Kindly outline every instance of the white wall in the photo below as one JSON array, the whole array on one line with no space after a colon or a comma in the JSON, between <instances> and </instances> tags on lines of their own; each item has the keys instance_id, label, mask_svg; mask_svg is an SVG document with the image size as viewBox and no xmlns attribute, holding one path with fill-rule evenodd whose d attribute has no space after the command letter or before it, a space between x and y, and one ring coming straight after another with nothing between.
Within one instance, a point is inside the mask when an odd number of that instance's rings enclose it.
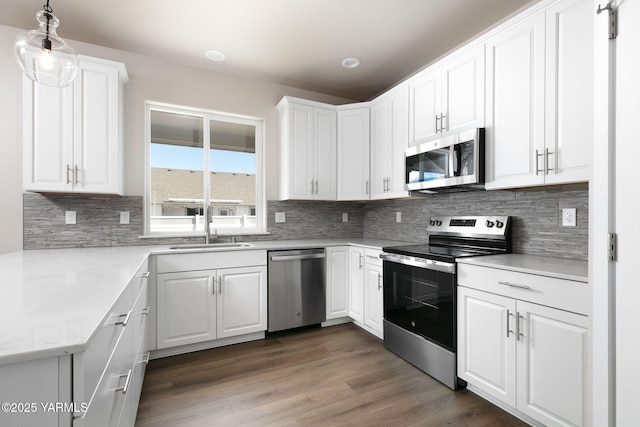
<instances>
[{"instance_id":1,"label":"white wall","mask_svg":"<svg viewBox=\"0 0 640 427\"><path fill-rule=\"evenodd\" d=\"M124 189L125 195L144 195L144 124L145 101L155 101L261 118L265 120L265 148L266 198L270 200L278 199L278 177L279 161L278 138L278 115L275 105L283 96L288 95L324 102L337 104L349 102L343 99L262 81L248 79L184 66L161 60L74 41L67 40L78 53L122 62L126 64L130 80L125 87L124 112ZM0 135L0 254L22 249L22 75L13 57L13 40L22 30L0 25Z\"/></svg>"}]
</instances>

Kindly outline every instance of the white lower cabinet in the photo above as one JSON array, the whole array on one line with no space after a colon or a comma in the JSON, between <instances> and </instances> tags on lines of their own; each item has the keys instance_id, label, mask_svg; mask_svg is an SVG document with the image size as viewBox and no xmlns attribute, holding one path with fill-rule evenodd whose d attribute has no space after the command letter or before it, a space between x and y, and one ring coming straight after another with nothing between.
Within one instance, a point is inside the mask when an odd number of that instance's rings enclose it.
<instances>
[{"instance_id":1,"label":"white lower cabinet","mask_svg":"<svg viewBox=\"0 0 640 427\"><path fill-rule=\"evenodd\" d=\"M587 379L588 369L587 362L589 333L587 316L521 300L517 298L459 286L458 291L458 376L468 382L469 388L504 404L531 419L547 426L580 426L586 423L588 406ZM523 281L509 280L502 283L523 283ZM563 286L561 281L549 284Z\"/></svg>"},{"instance_id":2,"label":"white lower cabinet","mask_svg":"<svg viewBox=\"0 0 640 427\"><path fill-rule=\"evenodd\" d=\"M326 319L329 320L347 317L349 316L349 256L350 254L348 246L340 246L336 247L326 247L326 259Z\"/></svg>"},{"instance_id":3,"label":"white lower cabinet","mask_svg":"<svg viewBox=\"0 0 640 427\"><path fill-rule=\"evenodd\" d=\"M227 268L212 270L186 271L171 273L157 274L157 348L161 349L267 330L267 299L266 266L253 266L251 267Z\"/></svg>"},{"instance_id":4,"label":"white lower cabinet","mask_svg":"<svg viewBox=\"0 0 640 427\"><path fill-rule=\"evenodd\" d=\"M349 252L349 286L350 290L349 315L357 325L380 338L383 338L383 308L382 275L382 261L379 257L381 250L357 247L350 247Z\"/></svg>"}]
</instances>

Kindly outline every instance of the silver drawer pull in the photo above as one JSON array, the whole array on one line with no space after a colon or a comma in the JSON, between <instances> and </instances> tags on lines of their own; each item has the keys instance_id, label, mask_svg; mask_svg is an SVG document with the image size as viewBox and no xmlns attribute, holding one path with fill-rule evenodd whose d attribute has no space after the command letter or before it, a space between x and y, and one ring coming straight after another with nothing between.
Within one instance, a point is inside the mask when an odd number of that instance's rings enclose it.
<instances>
[{"instance_id":1,"label":"silver drawer pull","mask_svg":"<svg viewBox=\"0 0 640 427\"><path fill-rule=\"evenodd\" d=\"M127 374L120 375L119 378L126 377L125 383L123 387L119 387L114 390L116 392L122 392L122 394L126 394L128 390L131 378L132 371L130 368Z\"/></svg>"},{"instance_id":2,"label":"silver drawer pull","mask_svg":"<svg viewBox=\"0 0 640 427\"><path fill-rule=\"evenodd\" d=\"M143 361L141 361L145 364L148 364L150 359L150 352L147 352L143 357Z\"/></svg>"},{"instance_id":3,"label":"silver drawer pull","mask_svg":"<svg viewBox=\"0 0 640 427\"><path fill-rule=\"evenodd\" d=\"M115 325L121 325L124 327L127 325L132 313L132 310L130 310L126 315L124 314L119 315L119 317L121 317L125 316L125 319L121 321L116 322Z\"/></svg>"},{"instance_id":4,"label":"silver drawer pull","mask_svg":"<svg viewBox=\"0 0 640 427\"><path fill-rule=\"evenodd\" d=\"M140 277L144 279L148 279L150 276L150 272L145 272L140 275Z\"/></svg>"},{"instance_id":5,"label":"silver drawer pull","mask_svg":"<svg viewBox=\"0 0 640 427\"><path fill-rule=\"evenodd\" d=\"M150 311L150 306L148 306L142 310L141 314L144 315L149 315Z\"/></svg>"},{"instance_id":6,"label":"silver drawer pull","mask_svg":"<svg viewBox=\"0 0 640 427\"><path fill-rule=\"evenodd\" d=\"M498 283L506 286L524 289L530 289L530 287L526 285L522 285L510 282L503 281L499 281Z\"/></svg>"}]
</instances>

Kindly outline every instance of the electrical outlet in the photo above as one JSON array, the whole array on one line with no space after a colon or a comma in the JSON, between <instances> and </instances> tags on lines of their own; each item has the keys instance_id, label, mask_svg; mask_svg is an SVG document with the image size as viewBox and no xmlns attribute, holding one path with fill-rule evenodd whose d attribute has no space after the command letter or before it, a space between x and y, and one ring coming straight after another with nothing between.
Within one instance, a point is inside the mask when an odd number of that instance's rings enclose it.
<instances>
[{"instance_id":1,"label":"electrical outlet","mask_svg":"<svg viewBox=\"0 0 640 427\"><path fill-rule=\"evenodd\" d=\"M73 225L76 224L76 211L65 211L65 224Z\"/></svg>"},{"instance_id":2,"label":"electrical outlet","mask_svg":"<svg viewBox=\"0 0 640 427\"><path fill-rule=\"evenodd\" d=\"M285 223L286 221L286 219L285 212L276 212L275 215L275 222L278 223Z\"/></svg>"},{"instance_id":3,"label":"electrical outlet","mask_svg":"<svg viewBox=\"0 0 640 427\"><path fill-rule=\"evenodd\" d=\"M566 208L562 209L562 226L576 226L576 209L574 208Z\"/></svg>"},{"instance_id":4,"label":"electrical outlet","mask_svg":"<svg viewBox=\"0 0 640 427\"><path fill-rule=\"evenodd\" d=\"M397 223L401 223L402 219L402 216L400 211L397 211L396 214L396 221Z\"/></svg>"},{"instance_id":5,"label":"electrical outlet","mask_svg":"<svg viewBox=\"0 0 640 427\"><path fill-rule=\"evenodd\" d=\"M130 224L130 212L126 211L121 211L120 214L120 224Z\"/></svg>"},{"instance_id":6,"label":"electrical outlet","mask_svg":"<svg viewBox=\"0 0 640 427\"><path fill-rule=\"evenodd\" d=\"M348 212L347 214L346 212L342 214L342 222L348 222Z\"/></svg>"}]
</instances>

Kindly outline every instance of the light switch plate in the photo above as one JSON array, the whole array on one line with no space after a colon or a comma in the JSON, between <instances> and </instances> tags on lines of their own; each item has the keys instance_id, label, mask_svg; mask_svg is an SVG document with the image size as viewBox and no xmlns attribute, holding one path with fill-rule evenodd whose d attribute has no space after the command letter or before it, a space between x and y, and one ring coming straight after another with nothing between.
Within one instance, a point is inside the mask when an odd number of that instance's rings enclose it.
<instances>
[{"instance_id":1,"label":"light switch plate","mask_svg":"<svg viewBox=\"0 0 640 427\"><path fill-rule=\"evenodd\" d=\"M120 224L130 224L130 212L126 211L121 211L120 214Z\"/></svg>"},{"instance_id":2,"label":"light switch plate","mask_svg":"<svg viewBox=\"0 0 640 427\"><path fill-rule=\"evenodd\" d=\"M73 225L76 224L76 211L65 211L65 224Z\"/></svg>"},{"instance_id":3,"label":"light switch plate","mask_svg":"<svg viewBox=\"0 0 640 427\"><path fill-rule=\"evenodd\" d=\"M574 208L566 208L562 209L562 226L576 226L576 209Z\"/></svg>"},{"instance_id":4,"label":"light switch plate","mask_svg":"<svg viewBox=\"0 0 640 427\"><path fill-rule=\"evenodd\" d=\"M397 223L401 223L402 219L402 215L400 211L397 211L396 214L396 221Z\"/></svg>"},{"instance_id":5,"label":"light switch plate","mask_svg":"<svg viewBox=\"0 0 640 427\"><path fill-rule=\"evenodd\" d=\"M347 214L346 212L342 214L342 222L348 222L348 212Z\"/></svg>"},{"instance_id":6,"label":"light switch plate","mask_svg":"<svg viewBox=\"0 0 640 427\"><path fill-rule=\"evenodd\" d=\"M276 212L275 215L275 222L278 223L285 223L286 221L286 219L285 212Z\"/></svg>"}]
</instances>

